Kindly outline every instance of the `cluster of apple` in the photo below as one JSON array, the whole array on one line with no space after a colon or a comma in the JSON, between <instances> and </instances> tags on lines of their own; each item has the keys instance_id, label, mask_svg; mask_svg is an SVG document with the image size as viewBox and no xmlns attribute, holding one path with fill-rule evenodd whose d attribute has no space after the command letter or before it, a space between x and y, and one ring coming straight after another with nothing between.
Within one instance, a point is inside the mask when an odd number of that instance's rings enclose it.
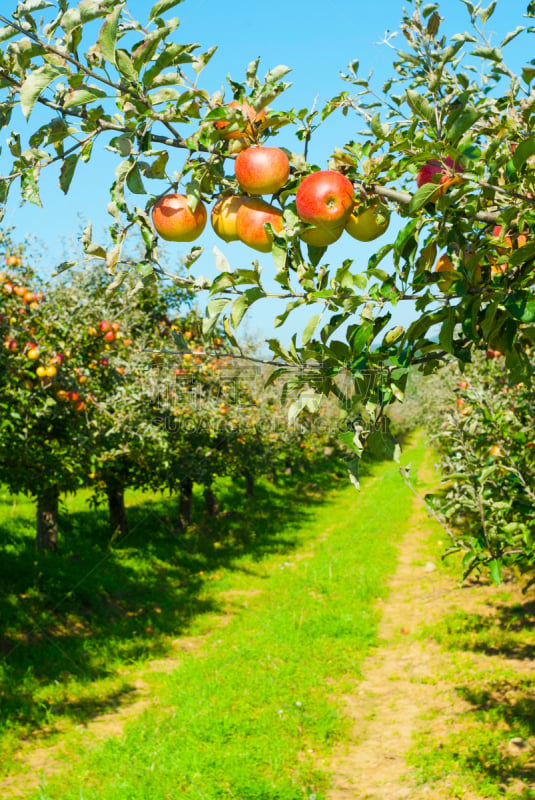
<instances>
[{"instance_id":1,"label":"cluster of apple","mask_svg":"<svg viewBox=\"0 0 535 800\"><path fill-rule=\"evenodd\" d=\"M88 332L90 336L97 336L100 332L103 336L105 342L109 343L122 338L122 334L120 330L120 323L116 321L111 322L107 320L102 320L98 323L98 327L90 327ZM128 344L131 344L131 340L128 340Z\"/></svg>"},{"instance_id":2,"label":"cluster of apple","mask_svg":"<svg viewBox=\"0 0 535 800\"><path fill-rule=\"evenodd\" d=\"M248 104L235 101L228 108L241 111L246 125L238 130L232 129L222 134L222 138L234 143L233 152L239 151L235 161L235 176L242 194L227 194L217 200L211 211L211 224L216 234L226 242L238 240L260 252L271 252L273 236L266 224L276 233L283 230L283 210L262 199L262 195L275 195L285 187L290 176L291 166L286 152L280 148L254 144L255 130L267 124L264 111L258 113ZM377 201L363 208L355 195L354 186L346 176L336 170L321 170L305 176L298 185L296 195L296 211L304 226L300 238L308 244L323 247L333 244L346 231L357 240L370 241L383 234L389 225L389 210ZM190 242L198 238L206 226L208 215L206 207L201 200L192 210L185 194L172 193L160 197L152 207L152 219L155 230L165 241ZM216 128L223 129L230 125L226 119L215 122Z\"/></svg>"}]
</instances>

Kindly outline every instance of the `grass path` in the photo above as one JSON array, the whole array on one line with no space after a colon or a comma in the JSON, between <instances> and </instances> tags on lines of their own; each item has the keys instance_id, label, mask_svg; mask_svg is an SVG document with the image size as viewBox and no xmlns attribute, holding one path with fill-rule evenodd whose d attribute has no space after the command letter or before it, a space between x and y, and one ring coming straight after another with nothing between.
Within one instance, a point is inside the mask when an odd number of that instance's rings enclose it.
<instances>
[{"instance_id":1,"label":"grass path","mask_svg":"<svg viewBox=\"0 0 535 800\"><path fill-rule=\"evenodd\" d=\"M385 581L395 566L395 543L410 517L412 497L401 481L395 464L376 464L364 481L361 495L344 482L302 522L307 526L295 538L302 543L293 551L241 559L230 572L223 569L212 576L213 606L219 610L195 618L186 635L176 638L172 655L142 670L129 670L125 676L136 702L66 733L51 749L27 747L1 786L2 796L62 800L89 798L96 800L216 800L233 797L242 800L299 800L325 797L330 781L328 770L318 767L318 759L349 731L341 698L360 671L363 659L377 637L377 600L385 595ZM422 459L423 447L421 443L410 452L415 461Z\"/></svg>"}]
</instances>

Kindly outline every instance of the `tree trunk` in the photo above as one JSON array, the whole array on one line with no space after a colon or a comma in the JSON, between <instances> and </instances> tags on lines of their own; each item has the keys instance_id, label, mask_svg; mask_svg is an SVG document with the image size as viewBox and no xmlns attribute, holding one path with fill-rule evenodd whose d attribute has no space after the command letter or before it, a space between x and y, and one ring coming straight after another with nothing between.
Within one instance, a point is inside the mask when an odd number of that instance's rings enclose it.
<instances>
[{"instance_id":1,"label":"tree trunk","mask_svg":"<svg viewBox=\"0 0 535 800\"><path fill-rule=\"evenodd\" d=\"M189 526L192 522L193 481L189 478L185 478L180 484L179 511L178 509L179 519L179 529L183 530Z\"/></svg>"},{"instance_id":2,"label":"tree trunk","mask_svg":"<svg viewBox=\"0 0 535 800\"><path fill-rule=\"evenodd\" d=\"M248 471L244 472L245 484L245 490L247 498L251 499L254 498L255 488L254 480L254 476L252 472Z\"/></svg>"},{"instance_id":3,"label":"tree trunk","mask_svg":"<svg viewBox=\"0 0 535 800\"><path fill-rule=\"evenodd\" d=\"M219 513L220 509L220 505L216 496L211 487L207 486L204 490L204 495L207 511L210 516L215 516Z\"/></svg>"},{"instance_id":4,"label":"tree trunk","mask_svg":"<svg viewBox=\"0 0 535 800\"><path fill-rule=\"evenodd\" d=\"M58 543L58 523L59 501L59 490L57 484L44 489L42 493L37 497L37 514L36 537L36 543L38 550L56 552Z\"/></svg>"},{"instance_id":5,"label":"tree trunk","mask_svg":"<svg viewBox=\"0 0 535 800\"><path fill-rule=\"evenodd\" d=\"M110 525L114 533L126 534L128 531L128 522L125 505L124 494L124 487L119 479L108 477L105 480L108 503Z\"/></svg>"}]
</instances>

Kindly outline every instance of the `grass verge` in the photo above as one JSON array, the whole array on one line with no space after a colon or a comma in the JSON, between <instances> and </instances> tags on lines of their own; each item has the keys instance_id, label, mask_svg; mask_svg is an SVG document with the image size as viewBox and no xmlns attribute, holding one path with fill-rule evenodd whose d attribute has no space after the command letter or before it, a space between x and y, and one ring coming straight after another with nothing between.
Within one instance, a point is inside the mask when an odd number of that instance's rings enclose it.
<instances>
[{"instance_id":1,"label":"grass verge","mask_svg":"<svg viewBox=\"0 0 535 800\"><path fill-rule=\"evenodd\" d=\"M359 674L360 664L375 641L377 617L374 604L385 592L386 579L396 564L396 541L410 516L412 500L394 464L374 463L359 495L345 482L329 492L325 503L317 494L307 497L302 487L273 490L255 502L256 518L241 519L235 530L205 537L202 528L193 532L196 545L183 550L175 541L176 553L158 557L145 529L145 549L139 553L113 551L119 572L106 583L107 596L134 594L144 615L117 615L115 624L136 625L133 639L152 656L165 648L165 637L212 632L198 652L183 654L172 674L155 674L155 704L127 726L123 736L98 743L88 752L87 738L77 753L77 735L62 734L62 749L76 766L59 777L49 776L35 796L41 800L90 798L94 800L157 800L184 799L297 800L321 798L329 779L315 768L318 753L325 752L347 727L338 697ZM120 664L110 656L111 664L102 659L100 668L113 682ZM228 609L237 609L225 627L214 627ZM153 605L151 591L162 584L166 588L158 594L159 614ZM423 457L422 443L409 454L415 464ZM128 652L131 641L125 630L119 639ZM106 642L109 629L102 629L99 641ZM90 631L80 639L89 645Z\"/></svg>"},{"instance_id":2,"label":"grass verge","mask_svg":"<svg viewBox=\"0 0 535 800\"><path fill-rule=\"evenodd\" d=\"M423 627L420 638L434 640L444 652L446 665L438 677L442 691L450 691L457 698L461 711L444 725L439 715L426 715L426 723L415 738L407 763L415 769L415 778L429 790L433 787L447 787L448 796L455 798L504 798L530 800L535 798L535 678L533 663L535 652L535 608L533 593L524 595L519 584L510 576L500 588L490 585L487 579L473 579L462 601L464 605L446 613L439 622ZM438 567L451 582L462 574L460 559L450 558ZM429 542L432 553L443 551L441 539L445 535L433 524Z\"/></svg>"}]
</instances>

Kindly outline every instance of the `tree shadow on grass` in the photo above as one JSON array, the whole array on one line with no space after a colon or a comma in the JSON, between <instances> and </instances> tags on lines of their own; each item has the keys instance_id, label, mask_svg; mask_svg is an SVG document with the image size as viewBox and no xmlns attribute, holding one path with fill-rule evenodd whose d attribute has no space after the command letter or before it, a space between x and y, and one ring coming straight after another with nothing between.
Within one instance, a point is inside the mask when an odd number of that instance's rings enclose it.
<instances>
[{"instance_id":1,"label":"tree shadow on grass","mask_svg":"<svg viewBox=\"0 0 535 800\"><path fill-rule=\"evenodd\" d=\"M246 499L239 481L218 486L223 506L232 512L212 518L205 513L199 492L195 499L195 524L181 535L172 534L176 511L176 497L140 497L128 508L130 531L125 535L112 538L104 509L75 510L61 519L61 549L59 555L37 554L34 548L33 515L0 521L0 620L0 731L14 728L24 735L39 729L53 730L55 721L64 716L82 724L116 704L132 690L118 675L117 667L168 654L172 640L187 632L194 617L222 610L205 583L218 570L251 570L249 561L242 566L243 555L259 562L265 555L290 552L302 543L308 520L334 484L332 476L319 470L306 475L306 484L297 476L286 476L276 486L265 481L257 485L254 499Z\"/></svg>"},{"instance_id":2,"label":"tree shadow on grass","mask_svg":"<svg viewBox=\"0 0 535 800\"><path fill-rule=\"evenodd\" d=\"M524 798L533 797L532 791L535 784L535 759L531 741L535 734L535 676L529 669L535 653L533 642L533 624L535 620L535 603L528 601L521 603L495 602L491 614L478 614L459 611L449 614L433 630L433 634L441 644L450 649L484 654L489 657L483 678L478 670L473 679L456 686L456 691L472 708L462 716L468 727L454 738L453 745L455 756L477 780L489 780L503 791L507 786L516 796Z\"/></svg>"},{"instance_id":3,"label":"tree shadow on grass","mask_svg":"<svg viewBox=\"0 0 535 800\"><path fill-rule=\"evenodd\" d=\"M464 756L465 763L470 769L488 777L500 787L515 786L515 796L526 798L533 797L532 791L535 784L535 759L532 745L529 740L535 735L535 678L519 675L515 679L488 681L483 685L469 685L457 687L458 694L471 704L474 712L488 735L474 735L473 743Z\"/></svg>"},{"instance_id":4,"label":"tree shadow on grass","mask_svg":"<svg viewBox=\"0 0 535 800\"><path fill-rule=\"evenodd\" d=\"M522 604L497 604L493 615L470 613L458 611L446 616L442 622L439 637L450 649L468 650L514 659L532 661L535 656L535 643L529 633L535 627L535 603L530 601Z\"/></svg>"}]
</instances>

